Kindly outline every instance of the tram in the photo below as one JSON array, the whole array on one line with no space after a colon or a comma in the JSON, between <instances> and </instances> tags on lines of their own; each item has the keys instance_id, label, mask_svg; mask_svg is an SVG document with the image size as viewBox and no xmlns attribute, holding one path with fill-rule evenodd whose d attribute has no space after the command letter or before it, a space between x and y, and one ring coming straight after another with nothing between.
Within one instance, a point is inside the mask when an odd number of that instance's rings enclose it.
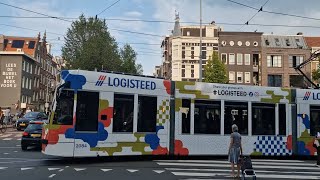
<instances>
[{"instance_id":1,"label":"tram","mask_svg":"<svg viewBox=\"0 0 320 180\"><path fill-rule=\"evenodd\" d=\"M181 155L185 156L200 155L227 155L232 124L237 124L242 138L244 155L271 156L314 155L316 150L313 146L314 136L319 125L320 107L320 90L282 88L209 83L172 81L144 76L137 76L114 73L98 72L79 70L66 70L61 72L61 81L55 92L54 101L48 124L44 125L42 136L42 153L49 155L65 157L87 157L137 155Z\"/></svg>"}]
</instances>

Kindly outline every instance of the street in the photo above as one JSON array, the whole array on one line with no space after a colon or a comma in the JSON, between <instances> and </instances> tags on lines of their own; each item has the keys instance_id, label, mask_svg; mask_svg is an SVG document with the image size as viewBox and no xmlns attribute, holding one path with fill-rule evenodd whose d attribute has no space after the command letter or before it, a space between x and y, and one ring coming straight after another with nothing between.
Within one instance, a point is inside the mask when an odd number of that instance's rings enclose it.
<instances>
[{"instance_id":1,"label":"street","mask_svg":"<svg viewBox=\"0 0 320 180\"><path fill-rule=\"evenodd\" d=\"M138 157L133 159L126 160L122 158L111 160L107 158L101 159L92 158L78 159L59 158L46 156L41 153L39 149L30 149L27 151L22 151L20 145L20 137L23 132L11 131L11 129L4 134L0 134L0 175L1 179L14 179L23 178L24 180L45 179L76 179L80 180L85 179L99 179L103 178L114 179L155 179L153 180L162 179L232 179L230 176L230 166L227 160L222 159L214 160L147 160ZM277 160L253 159L253 165L258 179L320 179L320 168L315 165L315 161L285 160Z\"/></svg>"}]
</instances>

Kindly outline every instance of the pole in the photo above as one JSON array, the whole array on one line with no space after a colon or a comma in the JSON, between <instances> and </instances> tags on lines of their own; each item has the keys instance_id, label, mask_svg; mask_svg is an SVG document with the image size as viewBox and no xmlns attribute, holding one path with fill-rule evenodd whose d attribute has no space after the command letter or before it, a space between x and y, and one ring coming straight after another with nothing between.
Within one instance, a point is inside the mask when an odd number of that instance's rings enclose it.
<instances>
[{"instance_id":1,"label":"pole","mask_svg":"<svg viewBox=\"0 0 320 180\"><path fill-rule=\"evenodd\" d=\"M48 112L48 106L47 108L48 100L48 93L49 83L48 85L49 81L49 77L47 80L48 82L47 83L46 96L46 104L45 102L46 115Z\"/></svg>"},{"instance_id":2,"label":"pole","mask_svg":"<svg viewBox=\"0 0 320 180\"><path fill-rule=\"evenodd\" d=\"M199 64L199 82L202 82L202 0L200 0L200 51L199 55L200 53Z\"/></svg>"}]
</instances>

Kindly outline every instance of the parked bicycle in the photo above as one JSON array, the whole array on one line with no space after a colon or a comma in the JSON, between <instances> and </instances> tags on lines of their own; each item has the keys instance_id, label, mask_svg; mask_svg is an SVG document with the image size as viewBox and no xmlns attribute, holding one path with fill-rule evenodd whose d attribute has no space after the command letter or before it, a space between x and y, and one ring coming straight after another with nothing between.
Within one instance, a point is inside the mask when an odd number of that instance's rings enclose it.
<instances>
[{"instance_id":1,"label":"parked bicycle","mask_svg":"<svg viewBox=\"0 0 320 180\"><path fill-rule=\"evenodd\" d=\"M5 133L7 129L7 125L2 121L1 123L0 121L0 131L1 133Z\"/></svg>"}]
</instances>

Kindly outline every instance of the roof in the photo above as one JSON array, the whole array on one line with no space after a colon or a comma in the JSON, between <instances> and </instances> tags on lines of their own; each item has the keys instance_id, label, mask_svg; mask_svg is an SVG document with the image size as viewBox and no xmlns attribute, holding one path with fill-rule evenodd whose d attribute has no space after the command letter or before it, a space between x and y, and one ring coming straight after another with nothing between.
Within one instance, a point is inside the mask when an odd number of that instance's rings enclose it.
<instances>
[{"instance_id":1,"label":"roof","mask_svg":"<svg viewBox=\"0 0 320 180\"><path fill-rule=\"evenodd\" d=\"M34 57L35 53L36 45L38 41L39 40L35 37L22 37L8 36L4 36L4 51L20 51L24 52L29 55Z\"/></svg>"},{"instance_id":2,"label":"roof","mask_svg":"<svg viewBox=\"0 0 320 180\"><path fill-rule=\"evenodd\" d=\"M298 49L296 48L303 49L308 49L307 44L306 44L304 39L303 36L299 35L294 36L290 35L292 36L271 35L262 35L262 45L263 47L274 48L285 48Z\"/></svg>"},{"instance_id":3,"label":"roof","mask_svg":"<svg viewBox=\"0 0 320 180\"><path fill-rule=\"evenodd\" d=\"M304 38L306 42L309 47L320 47L320 37L304 37Z\"/></svg>"}]
</instances>

